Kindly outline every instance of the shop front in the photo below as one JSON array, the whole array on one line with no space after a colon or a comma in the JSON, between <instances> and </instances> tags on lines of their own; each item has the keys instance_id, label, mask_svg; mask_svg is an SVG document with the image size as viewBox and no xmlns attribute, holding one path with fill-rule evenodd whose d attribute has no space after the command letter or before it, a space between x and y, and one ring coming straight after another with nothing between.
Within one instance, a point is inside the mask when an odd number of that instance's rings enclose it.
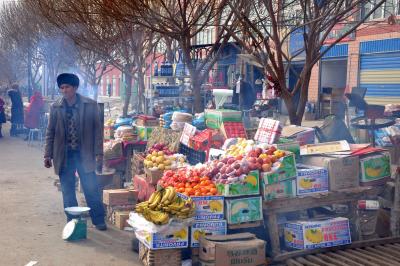
<instances>
[{"instance_id":1,"label":"shop front","mask_svg":"<svg viewBox=\"0 0 400 266\"><path fill-rule=\"evenodd\" d=\"M366 88L367 90L365 99L369 102L367 103L384 105L387 104L400 102L400 38L396 38L392 39L388 39L360 42L360 60L359 83L359 87Z\"/></svg>"}]
</instances>

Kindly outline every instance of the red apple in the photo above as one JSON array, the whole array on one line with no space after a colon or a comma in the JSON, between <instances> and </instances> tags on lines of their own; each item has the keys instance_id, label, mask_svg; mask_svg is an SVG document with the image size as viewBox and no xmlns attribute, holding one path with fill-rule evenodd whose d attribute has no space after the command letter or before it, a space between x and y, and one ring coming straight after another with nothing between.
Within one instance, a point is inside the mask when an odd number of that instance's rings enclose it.
<instances>
[{"instance_id":1,"label":"red apple","mask_svg":"<svg viewBox=\"0 0 400 266\"><path fill-rule=\"evenodd\" d=\"M235 163L233 166L233 168L237 170L238 169L240 168L240 164L239 163Z\"/></svg>"},{"instance_id":2,"label":"red apple","mask_svg":"<svg viewBox=\"0 0 400 266\"><path fill-rule=\"evenodd\" d=\"M263 164L263 159L262 158L258 158L257 161L259 164Z\"/></svg>"},{"instance_id":3,"label":"red apple","mask_svg":"<svg viewBox=\"0 0 400 266\"><path fill-rule=\"evenodd\" d=\"M243 172L242 169L240 169L240 168L235 171L235 176L239 176L242 175Z\"/></svg>"},{"instance_id":4,"label":"red apple","mask_svg":"<svg viewBox=\"0 0 400 266\"><path fill-rule=\"evenodd\" d=\"M231 165L232 164L236 161L235 160L234 158L229 158L227 162L227 164Z\"/></svg>"},{"instance_id":5,"label":"red apple","mask_svg":"<svg viewBox=\"0 0 400 266\"><path fill-rule=\"evenodd\" d=\"M262 165L262 171L265 172L269 172L271 169L271 164L268 164L266 163Z\"/></svg>"}]
</instances>

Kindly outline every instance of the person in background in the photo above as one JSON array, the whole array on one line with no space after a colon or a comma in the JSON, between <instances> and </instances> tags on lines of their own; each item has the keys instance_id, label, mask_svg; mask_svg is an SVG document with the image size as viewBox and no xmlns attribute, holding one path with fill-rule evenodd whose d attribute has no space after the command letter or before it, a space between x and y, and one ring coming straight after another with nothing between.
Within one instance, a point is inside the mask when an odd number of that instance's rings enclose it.
<instances>
[{"instance_id":1,"label":"person in background","mask_svg":"<svg viewBox=\"0 0 400 266\"><path fill-rule=\"evenodd\" d=\"M12 105L11 106L11 123L12 123L10 131L10 136L18 136L19 132L18 130L21 128L24 123L24 114L22 97L18 84L13 84L11 88L7 93L11 100Z\"/></svg>"},{"instance_id":2,"label":"person in background","mask_svg":"<svg viewBox=\"0 0 400 266\"><path fill-rule=\"evenodd\" d=\"M0 138L2 138L3 137L2 132L2 124L5 123L6 123L5 108L4 109L5 103L5 102L0 96Z\"/></svg>"},{"instance_id":3,"label":"person in background","mask_svg":"<svg viewBox=\"0 0 400 266\"><path fill-rule=\"evenodd\" d=\"M108 230L105 221L105 213L101 198L97 177L95 171L102 162L103 158L103 132L97 102L88 98L84 97L77 93L79 85L79 79L76 75L68 73L62 73L57 78L57 84L63 97L57 101L51 106L45 141L44 164L45 168L50 168L54 164L55 173L59 175L64 206L64 208L78 206L75 190L76 179L75 174L77 170L82 185L86 201L90 210L90 214L93 225L99 230ZM73 217L66 213L69 222Z\"/></svg>"},{"instance_id":4,"label":"person in background","mask_svg":"<svg viewBox=\"0 0 400 266\"><path fill-rule=\"evenodd\" d=\"M40 91L35 91L33 96L31 97L29 106L28 107L26 111L25 124L24 124L26 128L30 129L39 128L40 116L42 114L44 105L44 101Z\"/></svg>"},{"instance_id":5,"label":"person in background","mask_svg":"<svg viewBox=\"0 0 400 266\"><path fill-rule=\"evenodd\" d=\"M236 74L236 82L234 88L233 86L234 91L232 99L232 103L238 105L240 110L248 110L252 109L254 104L256 100L256 92L249 82L245 81L242 75L240 74Z\"/></svg>"}]
</instances>

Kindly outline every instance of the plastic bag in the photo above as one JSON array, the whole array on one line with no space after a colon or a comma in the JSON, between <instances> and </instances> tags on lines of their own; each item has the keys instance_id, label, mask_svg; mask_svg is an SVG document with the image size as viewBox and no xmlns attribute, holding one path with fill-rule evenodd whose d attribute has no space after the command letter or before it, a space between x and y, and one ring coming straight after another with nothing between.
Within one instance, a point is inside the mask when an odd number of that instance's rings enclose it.
<instances>
[{"instance_id":1,"label":"plastic bag","mask_svg":"<svg viewBox=\"0 0 400 266\"><path fill-rule=\"evenodd\" d=\"M154 223L147 221L144 217L139 214L135 212L131 212L129 215L128 224L132 227L135 232L157 233L164 234L171 234L185 226L191 226L194 222L194 218L190 218L184 220L172 218L170 219L168 224L162 225L155 225Z\"/></svg>"}]
</instances>

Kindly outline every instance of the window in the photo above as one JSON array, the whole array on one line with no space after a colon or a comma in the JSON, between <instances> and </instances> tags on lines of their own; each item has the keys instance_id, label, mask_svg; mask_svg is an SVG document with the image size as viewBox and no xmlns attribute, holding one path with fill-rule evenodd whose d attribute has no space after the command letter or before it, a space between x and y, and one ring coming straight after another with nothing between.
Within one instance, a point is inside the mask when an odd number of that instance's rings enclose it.
<instances>
[{"instance_id":1,"label":"window","mask_svg":"<svg viewBox=\"0 0 400 266\"><path fill-rule=\"evenodd\" d=\"M389 17L392 14L399 15L400 13L400 0L387 0L385 3L375 10L375 11L370 17L365 20L368 21L375 19L381 19ZM371 0L371 1L363 6L362 13L362 17L365 17L373 8L379 1L380 0Z\"/></svg>"}]
</instances>

